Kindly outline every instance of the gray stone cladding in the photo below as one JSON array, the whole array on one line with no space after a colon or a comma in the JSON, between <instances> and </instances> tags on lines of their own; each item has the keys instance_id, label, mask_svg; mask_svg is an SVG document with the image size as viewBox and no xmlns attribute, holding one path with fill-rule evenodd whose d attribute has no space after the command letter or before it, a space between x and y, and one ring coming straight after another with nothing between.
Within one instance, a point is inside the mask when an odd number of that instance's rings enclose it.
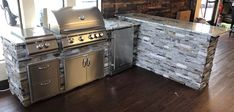
<instances>
[{"instance_id":1,"label":"gray stone cladding","mask_svg":"<svg viewBox=\"0 0 234 112\"><path fill-rule=\"evenodd\" d=\"M56 57L52 54L59 53L58 51L56 52L50 53L34 56L28 56L27 53L26 45L24 43L20 44L15 44L5 38L3 38L3 46L4 54L6 65L6 71L8 75L8 80L11 93L17 97L24 106L28 106L31 104L30 97L29 84L27 66L28 64L54 59L60 57Z\"/></svg>"},{"instance_id":2,"label":"gray stone cladding","mask_svg":"<svg viewBox=\"0 0 234 112\"><path fill-rule=\"evenodd\" d=\"M9 84L10 90L13 95L17 96L20 101L23 105L27 107L27 106L31 105L30 96L29 85L28 76L27 65L31 63L41 62L42 61L58 58L62 61L64 57L62 55L69 55L69 53L73 53L75 52L78 54L93 51L93 50L104 49L105 51L104 74L106 75L110 73L110 69L109 65L110 65L109 55L109 51L108 49L109 43L107 42L96 44L84 47L77 48L71 51L61 53L61 55L55 58L54 54L58 54L61 52L53 52L35 56L28 56L27 53L26 45L23 43L19 44L15 44L11 42L5 38L4 37L2 43L3 41L4 56L5 58ZM63 63L60 63L60 79L61 85L60 83L61 89L61 93L64 92L64 76Z\"/></svg>"},{"instance_id":3,"label":"gray stone cladding","mask_svg":"<svg viewBox=\"0 0 234 112\"><path fill-rule=\"evenodd\" d=\"M173 80L183 84L194 89L203 89L207 85L210 75L212 67L216 46L217 46L218 38L203 34L193 32L179 28L172 27L161 24L153 24L149 22L145 22L132 20L128 18L120 18L123 20L137 24L141 24L139 28L136 27L135 35L135 45L134 43L135 48L134 53L135 57L134 58L135 62L134 63L138 66L154 72L165 77Z\"/></svg>"}]
</instances>

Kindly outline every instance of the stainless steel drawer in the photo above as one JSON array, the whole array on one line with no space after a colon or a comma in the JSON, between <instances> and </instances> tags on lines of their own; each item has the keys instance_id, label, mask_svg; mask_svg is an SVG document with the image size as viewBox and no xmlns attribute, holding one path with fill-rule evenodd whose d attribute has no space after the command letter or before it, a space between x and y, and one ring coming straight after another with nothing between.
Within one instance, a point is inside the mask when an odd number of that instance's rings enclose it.
<instances>
[{"instance_id":1,"label":"stainless steel drawer","mask_svg":"<svg viewBox=\"0 0 234 112\"><path fill-rule=\"evenodd\" d=\"M38 82L46 80L44 79L49 79L53 78L58 77L59 73L59 61L60 63L59 59L56 59L52 60L36 63L28 65L28 70L30 75L30 79L33 80L34 83L35 81Z\"/></svg>"},{"instance_id":2,"label":"stainless steel drawer","mask_svg":"<svg viewBox=\"0 0 234 112\"><path fill-rule=\"evenodd\" d=\"M59 66L60 60L58 59L52 59L54 60L50 60L41 62L28 65L28 73L30 90L30 94L31 102L35 102L52 96L57 95L60 91L59 92L60 84L59 76L60 76L59 70Z\"/></svg>"},{"instance_id":3,"label":"stainless steel drawer","mask_svg":"<svg viewBox=\"0 0 234 112\"><path fill-rule=\"evenodd\" d=\"M45 99L52 96L57 95L59 92L59 80L56 78L52 79L46 79L46 80L34 83L34 81L31 87L31 101L34 102L44 99Z\"/></svg>"}]
</instances>

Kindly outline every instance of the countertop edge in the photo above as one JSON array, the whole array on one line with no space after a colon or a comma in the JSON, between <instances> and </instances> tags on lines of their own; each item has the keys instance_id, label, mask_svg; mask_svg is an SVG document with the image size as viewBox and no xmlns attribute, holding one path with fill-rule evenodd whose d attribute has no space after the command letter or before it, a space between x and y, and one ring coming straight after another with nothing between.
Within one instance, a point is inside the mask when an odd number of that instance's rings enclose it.
<instances>
[{"instance_id":1,"label":"countertop edge","mask_svg":"<svg viewBox=\"0 0 234 112\"><path fill-rule=\"evenodd\" d=\"M130 19L140 22L145 22L154 24L161 25L168 27L179 29L191 32L198 33L214 37L218 37L223 34L230 31L232 29L225 28L223 28L227 30L223 32L218 34L213 34L201 32L196 31L192 30L179 27L166 24L158 23L159 22L154 22L149 20L145 20L132 17L129 17L128 14L120 14L116 16L119 16L117 17L123 20L124 22L124 18L126 19ZM208 26L212 27L216 27L214 26L208 25ZM190 24L194 22L188 22ZM202 23L194 23L196 24L200 24ZM172 19L170 18L165 18L168 19ZM161 17L159 18L163 18L165 17ZM216 28L220 28L222 27L218 27ZM205 25L205 24L201 24L203 25ZM133 14L135 13L130 13ZM154 16L157 17L159 16Z\"/></svg>"}]
</instances>

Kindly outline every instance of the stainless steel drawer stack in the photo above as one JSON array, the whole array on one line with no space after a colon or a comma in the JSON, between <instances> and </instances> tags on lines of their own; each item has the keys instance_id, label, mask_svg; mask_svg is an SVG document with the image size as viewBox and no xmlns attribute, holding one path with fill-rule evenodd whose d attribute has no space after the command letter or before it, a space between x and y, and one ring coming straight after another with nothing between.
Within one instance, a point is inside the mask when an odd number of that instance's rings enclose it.
<instances>
[{"instance_id":1,"label":"stainless steel drawer stack","mask_svg":"<svg viewBox=\"0 0 234 112\"><path fill-rule=\"evenodd\" d=\"M10 41L6 38L3 39L4 50L4 54L5 58L10 88L11 93L18 97L20 101L24 106L28 106L33 103L53 96L60 93L61 85L62 86L60 69L59 52L57 40L53 33L43 28L38 27L34 28L24 29L23 32L13 32L10 38L14 38L22 41L22 43L14 43Z\"/></svg>"},{"instance_id":2,"label":"stainless steel drawer stack","mask_svg":"<svg viewBox=\"0 0 234 112\"><path fill-rule=\"evenodd\" d=\"M30 90L31 102L35 102L52 96L56 95L60 93L60 69L59 71L60 60L58 59L52 59L54 60L49 60L37 63L35 63L28 65L28 76L30 80Z\"/></svg>"}]
</instances>

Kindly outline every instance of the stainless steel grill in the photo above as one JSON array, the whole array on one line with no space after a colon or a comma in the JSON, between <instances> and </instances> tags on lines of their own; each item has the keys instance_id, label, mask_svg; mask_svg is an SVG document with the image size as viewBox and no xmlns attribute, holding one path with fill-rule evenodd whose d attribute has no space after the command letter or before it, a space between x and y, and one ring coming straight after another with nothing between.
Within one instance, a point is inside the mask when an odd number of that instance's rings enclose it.
<instances>
[{"instance_id":1,"label":"stainless steel grill","mask_svg":"<svg viewBox=\"0 0 234 112\"><path fill-rule=\"evenodd\" d=\"M65 90L67 91L97 79L104 77L104 51L106 50L107 36L105 27L102 15L100 11L96 7L87 9L75 9L71 7L67 7L53 12L54 16L50 16L52 20L49 24L50 28L53 32L57 34L61 41L62 50L61 54L63 62L65 79Z\"/></svg>"},{"instance_id":2,"label":"stainless steel grill","mask_svg":"<svg viewBox=\"0 0 234 112\"><path fill-rule=\"evenodd\" d=\"M105 29L103 18L101 13L98 9L94 7L95 8L85 9L75 9L71 7L66 7L68 8L64 8L57 11L53 11L54 14L56 18L59 28L59 29L61 32L62 33L66 33L70 31L75 31L82 30L80 31L87 29L97 29L95 30Z\"/></svg>"},{"instance_id":3,"label":"stainless steel grill","mask_svg":"<svg viewBox=\"0 0 234 112\"><path fill-rule=\"evenodd\" d=\"M61 36L62 46L64 48L71 48L78 47L86 45L88 45L102 41L107 39L106 29L104 24L103 17L100 11L95 7L87 9L77 9L70 7L66 7L68 8L64 8L57 11L53 11L54 16L53 16L49 19L53 19L49 21L50 30Z\"/></svg>"}]
</instances>

